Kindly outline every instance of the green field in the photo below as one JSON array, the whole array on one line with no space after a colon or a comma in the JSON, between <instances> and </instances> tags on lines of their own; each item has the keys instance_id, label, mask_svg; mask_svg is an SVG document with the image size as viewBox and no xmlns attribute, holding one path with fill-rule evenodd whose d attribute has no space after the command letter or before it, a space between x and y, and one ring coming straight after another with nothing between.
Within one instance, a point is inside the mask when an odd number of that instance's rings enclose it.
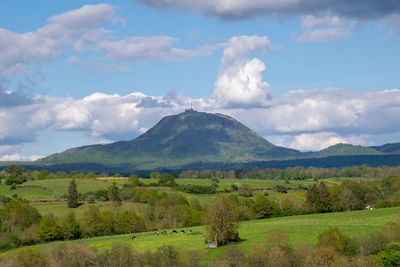
<instances>
[{"instance_id":1,"label":"green field","mask_svg":"<svg viewBox=\"0 0 400 267\"><path fill-rule=\"evenodd\" d=\"M312 179L302 180L290 180L289 183L286 183L285 180L273 180L251 179L219 179L218 188L216 189L220 190L231 189L231 184L245 184L250 186L254 189L260 189L271 188L277 185L283 185L289 188L296 188L300 185L309 185L315 183ZM211 179L179 178L176 178L175 182L181 185L191 184L196 185L205 185L209 186L213 184ZM150 178L141 178L140 181L145 184L158 183L158 179ZM125 178L110 178L106 180L113 181L120 183L127 183L129 179Z\"/></svg>"},{"instance_id":2,"label":"green field","mask_svg":"<svg viewBox=\"0 0 400 267\"><path fill-rule=\"evenodd\" d=\"M71 180L72 179L47 179L45 180L40 180L30 181L26 182L21 185L17 186L16 190L10 190L10 186L0 184L0 195L11 197L14 193L21 197L30 201L53 200L62 195L67 194L68 186ZM78 191L81 193L85 193L91 191L95 191L99 189L107 189L111 184L99 181L84 179L77 179ZM29 186L34 186L41 187L43 188L29 188Z\"/></svg>"},{"instance_id":3,"label":"green field","mask_svg":"<svg viewBox=\"0 0 400 267\"><path fill-rule=\"evenodd\" d=\"M279 229L288 233L292 243L296 243L300 241L305 241L312 245L316 243L318 234L330 227L337 227L344 233L353 237L364 236L382 230L384 225L389 222L396 220L399 212L400 212L400 207L392 208L335 213L317 214L286 217L247 221L240 223L239 234L243 240L237 245L247 251L254 245L263 241L268 231L275 229ZM137 240L130 240L133 234L125 235L102 237L72 241L68 242L81 242L100 249L109 248L112 244L120 242L129 244L137 251L153 250L163 245L170 245L181 249L194 250L201 252L205 261L223 255L225 247L221 247L217 249L206 249L204 243L204 227L193 227L193 234L180 234L155 236L154 232L136 233ZM44 249L57 244L64 244L68 241L57 242L41 245L32 246L33 248ZM8 252L3 253L3 256L9 253L13 253L19 249L15 249Z\"/></svg>"}]
</instances>

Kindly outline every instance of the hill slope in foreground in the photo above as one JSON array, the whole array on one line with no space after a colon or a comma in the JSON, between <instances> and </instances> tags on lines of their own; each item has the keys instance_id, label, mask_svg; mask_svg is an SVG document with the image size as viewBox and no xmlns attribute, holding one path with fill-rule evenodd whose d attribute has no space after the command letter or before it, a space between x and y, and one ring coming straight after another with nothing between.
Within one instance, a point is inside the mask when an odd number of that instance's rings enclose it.
<instances>
[{"instance_id":1,"label":"hill slope in foreground","mask_svg":"<svg viewBox=\"0 0 400 267\"><path fill-rule=\"evenodd\" d=\"M192 111L187 111L181 114L165 117L152 128L142 135L130 141L123 141L110 144L86 146L70 149L64 152L52 155L36 162L40 165L76 164L91 163L109 166L124 166L128 165L137 170L149 170L159 168L177 168L198 162L207 163L233 163L277 159L285 159L302 156L300 152L296 150L275 146L236 120L226 115Z\"/></svg>"},{"instance_id":2,"label":"hill slope in foreground","mask_svg":"<svg viewBox=\"0 0 400 267\"><path fill-rule=\"evenodd\" d=\"M239 228L239 235L243 241L239 242L238 246L248 251L254 245L262 242L269 231L276 229L286 232L289 236L292 243L297 243L301 241L305 241L312 245L317 243L317 235L331 227L338 227L343 233L352 237L362 237L382 230L385 224L396 220L397 216L400 211L399 207L391 208L345 212L304 215L245 221L241 222ZM155 250L162 245L169 245L180 249L191 250L196 250L202 253L204 262L223 255L225 247L221 247L216 249L206 249L204 243L204 227L200 226L191 228L194 232L191 234L185 234L165 235L155 236L153 232L135 233L137 240L131 240L132 234L125 235L90 238L82 240L60 242L31 246L31 248L36 248L44 250L52 246L68 243L82 243L87 244L98 249L109 249L113 243L125 243L129 244L137 251ZM18 251L18 248L10 251L0 254L2 256Z\"/></svg>"}]
</instances>

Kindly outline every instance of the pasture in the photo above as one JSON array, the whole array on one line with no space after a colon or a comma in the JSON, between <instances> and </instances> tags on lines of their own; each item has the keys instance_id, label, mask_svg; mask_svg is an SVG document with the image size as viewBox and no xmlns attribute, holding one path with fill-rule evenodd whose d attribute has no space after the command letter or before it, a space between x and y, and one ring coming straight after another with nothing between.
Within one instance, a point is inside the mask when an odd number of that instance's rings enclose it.
<instances>
[{"instance_id":1,"label":"pasture","mask_svg":"<svg viewBox=\"0 0 400 267\"><path fill-rule=\"evenodd\" d=\"M272 188L277 185L283 185L291 189L298 188L299 185L311 185L316 182L310 179L304 180L291 180L287 182L284 180L274 180L252 179L219 179L218 187L217 190L222 191L226 189L231 189L232 184L245 184L251 186L252 189L257 190ZM175 182L180 185L184 185L188 184L209 186L213 183L212 179L206 179L184 178L176 178ZM113 177L105 179L103 178L98 178L99 181L103 179L109 181L114 181L118 183L128 183L128 178L111 178ZM158 183L158 179L152 178L140 178L140 182L144 184Z\"/></svg>"},{"instance_id":2,"label":"pasture","mask_svg":"<svg viewBox=\"0 0 400 267\"><path fill-rule=\"evenodd\" d=\"M242 241L237 244L247 252L256 244L263 241L269 230L278 229L283 231L288 234L293 244L303 241L307 242L312 245L316 243L318 234L331 227L337 227L344 233L352 237L360 237L382 230L385 224L397 220L400 209L400 207L392 208L346 212L304 215L256 220L241 222L239 229L239 234ZM45 249L55 245L78 242L87 244L98 249L103 249L110 248L113 243L126 243L131 245L135 250L139 251L154 250L163 245L170 245L182 249L200 251L204 261L208 261L215 257L219 257L224 254L225 247L221 247L216 249L206 249L204 243L204 227L192 227L193 233L154 236L154 232L149 232L125 235L101 237L71 241L56 242L45 244L32 246L32 248ZM9 253L14 253L19 249L15 249L2 254L3 256ZM130 239L133 235L137 236L136 240Z\"/></svg>"}]
</instances>

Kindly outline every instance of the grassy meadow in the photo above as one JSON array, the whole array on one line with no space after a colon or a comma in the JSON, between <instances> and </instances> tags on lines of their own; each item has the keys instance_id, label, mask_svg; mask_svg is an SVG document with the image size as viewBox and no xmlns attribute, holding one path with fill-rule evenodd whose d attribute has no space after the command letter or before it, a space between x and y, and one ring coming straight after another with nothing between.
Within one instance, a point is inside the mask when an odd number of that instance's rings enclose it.
<instances>
[{"instance_id":1,"label":"grassy meadow","mask_svg":"<svg viewBox=\"0 0 400 267\"><path fill-rule=\"evenodd\" d=\"M288 234L293 244L303 241L307 242L311 245L316 243L318 234L331 227L338 227L343 233L353 237L361 237L382 230L385 224L397 220L400 209L400 207L392 208L346 212L335 213L317 214L284 217L246 221L240 223L239 234L242 241L237 245L247 251L253 246L262 242L269 231L275 229L282 230ZM32 246L32 248L45 249L55 245L69 243L84 243L101 250L102 249L110 248L112 244L120 242L129 244L138 251L154 250L163 245L170 245L181 249L194 250L201 252L204 261L208 261L216 257L222 256L226 247L222 247L215 249L206 249L204 243L204 227L192 227L193 233L154 236L154 232L148 232L133 234L92 238L73 241L56 242L45 244ZM19 249L15 249L2 254L3 257L10 253L14 253ZM135 240L130 239L134 234L138 238Z\"/></svg>"}]
</instances>

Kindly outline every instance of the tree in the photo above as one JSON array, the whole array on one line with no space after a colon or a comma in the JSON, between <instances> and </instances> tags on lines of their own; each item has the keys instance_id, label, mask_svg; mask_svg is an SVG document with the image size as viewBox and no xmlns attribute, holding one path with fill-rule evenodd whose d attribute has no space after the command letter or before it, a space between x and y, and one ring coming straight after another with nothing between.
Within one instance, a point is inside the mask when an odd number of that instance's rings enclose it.
<instances>
[{"instance_id":1,"label":"tree","mask_svg":"<svg viewBox=\"0 0 400 267\"><path fill-rule=\"evenodd\" d=\"M71 213L66 216L62 217L59 221L60 221L60 226L62 230L63 238L65 240L70 240L77 239L81 237L81 232L79 223L77 221L74 213Z\"/></svg>"},{"instance_id":2,"label":"tree","mask_svg":"<svg viewBox=\"0 0 400 267\"><path fill-rule=\"evenodd\" d=\"M257 195L257 197L255 198L253 206L251 207L251 211L259 218L266 218L273 217L279 214L279 208L277 204L264 195Z\"/></svg>"},{"instance_id":3,"label":"tree","mask_svg":"<svg viewBox=\"0 0 400 267\"><path fill-rule=\"evenodd\" d=\"M79 206L78 197L79 196L77 190L77 185L75 179L73 178L70 183L68 189L68 207L71 208L75 208Z\"/></svg>"},{"instance_id":4,"label":"tree","mask_svg":"<svg viewBox=\"0 0 400 267\"><path fill-rule=\"evenodd\" d=\"M238 191L239 195L245 197L252 197L252 190L251 186L250 186L246 184L241 184Z\"/></svg>"},{"instance_id":5,"label":"tree","mask_svg":"<svg viewBox=\"0 0 400 267\"><path fill-rule=\"evenodd\" d=\"M318 184L313 184L313 186L308 191L306 195L306 203L308 207L311 211L320 212L331 212L332 210L332 201L330 193L328 189L324 183L322 182L318 182Z\"/></svg>"},{"instance_id":6,"label":"tree","mask_svg":"<svg viewBox=\"0 0 400 267\"><path fill-rule=\"evenodd\" d=\"M108 189L108 196L110 200L116 203L120 203L121 202L120 195L120 191L116 183L114 181L111 186Z\"/></svg>"},{"instance_id":7,"label":"tree","mask_svg":"<svg viewBox=\"0 0 400 267\"><path fill-rule=\"evenodd\" d=\"M131 186L136 187L136 186L140 186L141 184L140 180L139 179L136 175L133 174L129 176L128 180Z\"/></svg>"},{"instance_id":8,"label":"tree","mask_svg":"<svg viewBox=\"0 0 400 267\"><path fill-rule=\"evenodd\" d=\"M116 228L116 230L120 233L124 234L126 233L141 232L146 230L145 223L143 219L132 210L125 210L119 217L117 221Z\"/></svg>"},{"instance_id":9,"label":"tree","mask_svg":"<svg viewBox=\"0 0 400 267\"><path fill-rule=\"evenodd\" d=\"M356 249L354 244L353 243L350 238L340 232L340 231L336 226L335 228L331 228L318 235L318 241L317 246L324 246L331 247L341 254L344 254L348 256L352 256L355 252Z\"/></svg>"},{"instance_id":10,"label":"tree","mask_svg":"<svg viewBox=\"0 0 400 267\"><path fill-rule=\"evenodd\" d=\"M158 178L159 180L158 179L159 184L161 184L165 186L172 186L176 185L174 176L168 173L164 173L164 174L159 176Z\"/></svg>"},{"instance_id":11,"label":"tree","mask_svg":"<svg viewBox=\"0 0 400 267\"><path fill-rule=\"evenodd\" d=\"M208 208L206 213L205 220L207 234L207 238L212 241L215 242L219 245L222 245L239 240L238 231L238 218L239 218L237 210L233 203L224 197L220 197L215 200Z\"/></svg>"},{"instance_id":12,"label":"tree","mask_svg":"<svg viewBox=\"0 0 400 267\"><path fill-rule=\"evenodd\" d=\"M52 217L43 217L40 222L37 232L37 235L39 239L46 242L48 241L57 240L61 238L62 236L62 230L55 219Z\"/></svg>"},{"instance_id":13,"label":"tree","mask_svg":"<svg viewBox=\"0 0 400 267\"><path fill-rule=\"evenodd\" d=\"M40 221L41 216L37 209L30 205L25 203L22 203L14 200L5 205L3 209L0 209L0 224L3 229L7 231L14 232L18 230L23 230Z\"/></svg>"}]
</instances>

